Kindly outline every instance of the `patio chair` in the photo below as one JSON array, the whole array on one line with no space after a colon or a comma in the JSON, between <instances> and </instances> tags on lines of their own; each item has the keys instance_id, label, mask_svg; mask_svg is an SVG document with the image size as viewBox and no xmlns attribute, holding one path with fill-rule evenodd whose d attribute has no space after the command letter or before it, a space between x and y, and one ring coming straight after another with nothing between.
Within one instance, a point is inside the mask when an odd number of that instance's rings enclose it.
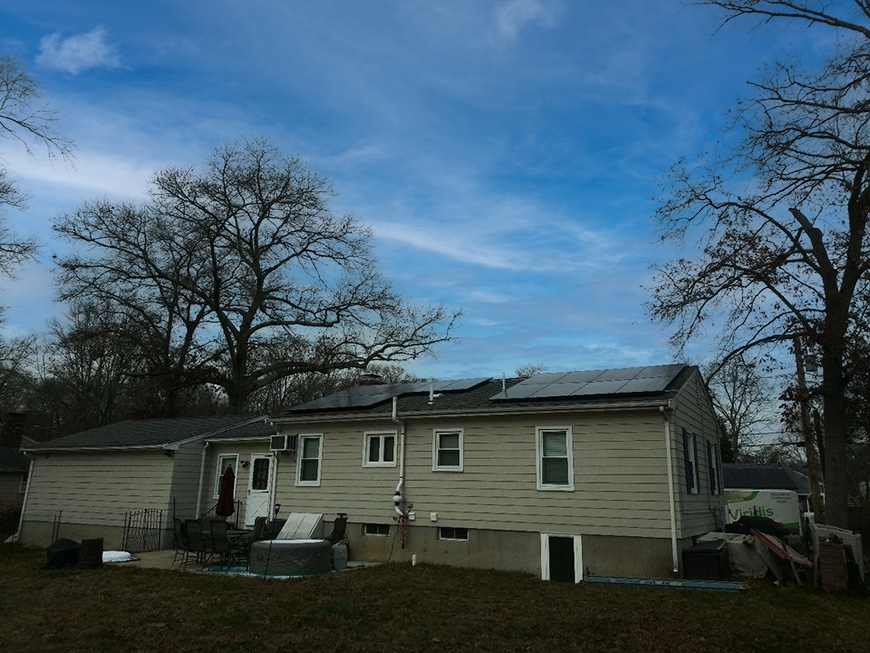
<instances>
[{"instance_id":1,"label":"patio chair","mask_svg":"<svg viewBox=\"0 0 870 653\"><path fill-rule=\"evenodd\" d=\"M240 543L231 541L228 536L228 523L220 521L213 521L211 527L211 542L210 553L219 557L225 567L229 567L232 562L242 560L245 549Z\"/></svg>"},{"instance_id":2,"label":"patio chair","mask_svg":"<svg viewBox=\"0 0 870 653\"><path fill-rule=\"evenodd\" d=\"M338 514L333 523L333 530L327 539L333 546L345 539L347 519L346 513L338 513Z\"/></svg>"},{"instance_id":3,"label":"patio chair","mask_svg":"<svg viewBox=\"0 0 870 653\"><path fill-rule=\"evenodd\" d=\"M199 520L189 519L184 521L184 527L187 537L187 554L183 564L185 565L189 562L190 554L194 554L195 560L199 563L205 564L211 558L211 553L204 537L202 524Z\"/></svg>"},{"instance_id":4,"label":"patio chair","mask_svg":"<svg viewBox=\"0 0 870 653\"><path fill-rule=\"evenodd\" d=\"M248 539L252 542L264 539L266 532L267 520L267 516L260 516L255 518L253 531Z\"/></svg>"},{"instance_id":5,"label":"patio chair","mask_svg":"<svg viewBox=\"0 0 870 653\"><path fill-rule=\"evenodd\" d=\"M173 565L180 560L184 562L188 552L188 544L183 521L179 518L175 517L174 520L174 538L175 554L171 565Z\"/></svg>"},{"instance_id":6,"label":"patio chair","mask_svg":"<svg viewBox=\"0 0 870 653\"><path fill-rule=\"evenodd\" d=\"M261 539L275 539L281 531L287 520L285 519L275 519L267 522Z\"/></svg>"}]
</instances>

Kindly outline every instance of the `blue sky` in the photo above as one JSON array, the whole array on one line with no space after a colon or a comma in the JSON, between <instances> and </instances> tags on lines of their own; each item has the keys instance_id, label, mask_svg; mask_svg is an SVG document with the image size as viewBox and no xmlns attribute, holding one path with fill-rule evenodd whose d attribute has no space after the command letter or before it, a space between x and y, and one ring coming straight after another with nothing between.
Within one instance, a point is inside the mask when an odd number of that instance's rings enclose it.
<instances>
[{"instance_id":1,"label":"blue sky","mask_svg":"<svg viewBox=\"0 0 870 653\"><path fill-rule=\"evenodd\" d=\"M438 357L408 365L417 374L444 378L512 374L518 365L540 363L553 371L666 363L672 359L662 327L650 323L642 308L652 262L676 255L673 249L653 245L656 181L680 156L695 157L713 144L734 101L765 62L786 47L825 48L800 28L750 31L748 22L719 30L715 12L670 0L624 0L618 3L578 0L301 1L291 0L136 2L0 0L0 52L15 55L41 84L46 98L62 115L61 131L77 142L74 167L29 158L9 140L0 140L0 156L32 197L28 212L6 214L16 230L41 236L44 260L24 268L15 280L2 282L7 335L43 330L45 319L64 312L52 299L50 255L63 249L50 233L51 218L95 197L141 198L151 172L168 164L198 165L218 143L262 134L335 181L335 211L350 211L375 231L379 263L397 288L410 298L465 309L455 342L440 347ZM691 354L700 360L706 352L702 343Z\"/></svg>"}]
</instances>

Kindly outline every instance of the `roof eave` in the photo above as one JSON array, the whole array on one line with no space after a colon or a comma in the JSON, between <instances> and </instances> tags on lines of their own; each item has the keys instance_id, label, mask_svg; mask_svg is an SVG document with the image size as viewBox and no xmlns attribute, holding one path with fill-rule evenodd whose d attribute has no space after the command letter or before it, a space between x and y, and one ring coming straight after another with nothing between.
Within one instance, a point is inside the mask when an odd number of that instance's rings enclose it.
<instances>
[{"instance_id":1,"label":"roof eave","mask_svg":"<svg viewBox=\"0 0 870 653\"><path fill-rule=\"evenodd\" d=\"M669 395L632 402L600 402L579 404L547 405L525 405L512 408L508 406L488 407L439 411L415 411L401 412L396 416L401 419L432 419L466 417L509 416L535 413L552 414L562 414L576 412L589 412L657 410L662 406L667 406L673 396ZM340 413L324 411L272 418L271 422L276 425L308 422L351 421L380 421L391 418L391 412L356 412Z\"/></svg>"},{"instance_id":2,"label":"roof eave","mask_svg":"<svg viewBox=\"0 0 870 653\"><path fill-rule=\"evenodd\" d=\"M107 451L122 451L127 450L136 451L159 450L167 449L167 445L158 443L156 444L140 445L102 446L59 447L46 447L26 449L21 450L26 454L55 453L68 452L84 452Z\"/></svg>"}]
</instances>

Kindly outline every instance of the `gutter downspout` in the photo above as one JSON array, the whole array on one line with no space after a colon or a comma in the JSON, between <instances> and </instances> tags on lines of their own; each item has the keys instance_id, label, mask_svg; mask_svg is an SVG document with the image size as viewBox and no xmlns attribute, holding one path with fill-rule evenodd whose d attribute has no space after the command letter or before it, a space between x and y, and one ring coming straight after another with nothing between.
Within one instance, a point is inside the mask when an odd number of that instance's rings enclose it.
<instances>
[{"instance_id":1,"label":"gutter downspout","mask_svg":"<svg viewBox=\"0 0 870 653\"><path fill-rule=\"evenodd\" d=\"M195 518L199 519L201 515L201 504L205 471L206 453L210 443L207 440L204 444L201 456L201 466L200 473L196 506Z\"/></svg>"},{"instance_id":2,"label":"gutter downspout","mask_svg":"<svg viewBox=\"0 0 870 653\"><path fill-rule=\"evenodd\" d=\"M399 441L400 446L399 467L399 478L393 498L394 506L395 511L400 518L404 518L405 514L401 505L403 502L403 496L402 491L404 483L405 451L405 422L397 418L397 399L394 395L392 405L392 421L399 426L399 432L400 436Z\"/></svg>"},{"instance_id":3,"label":"gutter downspout","mask_svg":"<svg viewBox=\"0 0 870 653\"><path fill-rule=\"evenodd\" d=\"M667 468L670 522L671 540L673 572L679 574L679 560L677 538L674 478L670 422L668 416L668 411L673 410L669 399L667 407L663 406L658 407L661 413L664 421L664 431L667 462Z\"/></svg>"},{"instance_id":4,"label":"gutter downspout","mask_svg":"<svg viewBox=\"0 0 870 653\"><path fill-rule=\"evenodd\" d=\"M35 459L31 457L28 472L27 483L25 490L25 495L23 499L20 517L19 518L19 522L17 530L11 538L12 542L19 542L24 520L33 477L33 468Z\"/></svg>"},{"instance_id":5,"label":"gutter downspout","mask_svg":"<svg viewBox=\"0 0 870 653\"><path fill-rule=\"evenodd\" d=\"M278 471L280 458L280 454L277 452L273 452L273 459L274 463L270 472L270 484L271 482L269 512L266 519L269 521L278 519L278 515L275 510L277 498L277 483L279 476ZM247 509L246 506L245 522L248 522ZM248 482L250 487L251 482L250 477Z\"/></svg>"}]
</instances>

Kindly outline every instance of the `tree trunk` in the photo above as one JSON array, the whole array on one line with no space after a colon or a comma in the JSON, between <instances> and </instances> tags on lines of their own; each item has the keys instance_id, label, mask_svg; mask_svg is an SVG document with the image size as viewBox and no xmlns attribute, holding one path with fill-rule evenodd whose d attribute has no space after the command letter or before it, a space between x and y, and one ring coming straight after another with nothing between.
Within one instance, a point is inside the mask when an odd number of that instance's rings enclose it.
<instances>
[{"instance_id":1,"label":"tree trunk","mask_svg":"<svg viewBox=\"0 0 870 653\"><path fill-rule=\"evenodd\" d=\"M843 364L842 347L835 346L833 352L827 350L824 355L824 425L825 451L824 470L825 492L825 515L827 524L848 529L847 503L848 499L847 450L847 418Z\"/></svg>"}]
</instances>

